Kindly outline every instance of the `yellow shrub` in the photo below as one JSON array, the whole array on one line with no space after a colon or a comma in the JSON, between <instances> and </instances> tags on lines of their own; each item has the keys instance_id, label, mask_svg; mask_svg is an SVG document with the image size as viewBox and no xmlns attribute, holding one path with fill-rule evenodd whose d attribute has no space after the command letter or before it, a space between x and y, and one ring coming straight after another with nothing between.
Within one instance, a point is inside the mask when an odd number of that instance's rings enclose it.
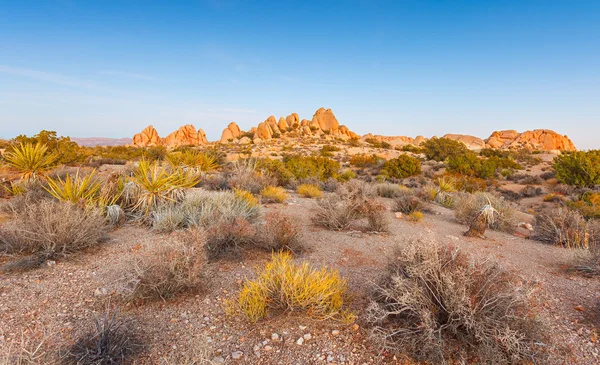
<instances>
[{"instance_id":1,"label":"yellow shrub","mask_svg":"<svg viewBox=\"0 0 600 365\"><path fill-rule=\"evenodd\" d=\"M421 221L424 217L423 213L419 211L415 211L407 215L407 219L411 221L416 222Z\"/></svg>"},{"instance_id":2,"label":"yellow shrub","mask_svg":"<svg viewBox=\"0 0 600 365\"><path fill-rule=\"evenodd\" d=\"M247 280L244 284L238 297L234 304L241 313L252 321L256 321L265 316L270 309L288 311L303 311L312 317L320 319L334 318L348 319L352 317L343 308L347 284L338 271L330 270L323 268L319 270L313 268L306 262L299 264L294 263L289 253L282 252L273 255L272 259L265 266L255 280Z\"/></svg>"},{"instance_id":3,"label":"yellow shrub","mask_svg":"<svg viewBox=\"0 0 600 365\"><path fill-rule=\"evenodd\" d=\"M260 192L261 198L267 202L276 202L281 203L288 199L289 195L285 190L285 189L281 187L267 186Z\"/></svg>"},{"instance_id":4,"label":"yellow shrub","mask_svg":"<svg viewBox=\"0 0 600 365\"><path fill-rule=\"evenodd\" d=\"M258 206L259 202L257 198L250 192L246 190L240 189L234 189L234 193L235 197L248 203L249 206L254 207Z\"/></svg>"},{"instance_id":5,"label":"yellow shrub","mask_svg":"<svg viewBox=\"0 0 600 365\"><path fill-rule=\"evenodd\" d=\"M316 185L308 184L303 184L299 186L298 185L297 192L304 197L311 198L318 198L322 196L322 192L320 188Z\"/></svg>"}]
</instances>

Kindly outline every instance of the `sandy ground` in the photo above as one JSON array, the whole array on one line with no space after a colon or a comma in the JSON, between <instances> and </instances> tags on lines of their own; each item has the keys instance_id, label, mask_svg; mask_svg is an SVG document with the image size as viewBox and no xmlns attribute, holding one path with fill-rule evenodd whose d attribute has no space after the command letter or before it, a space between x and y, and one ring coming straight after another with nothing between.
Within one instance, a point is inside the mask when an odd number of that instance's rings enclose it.
<instances>
[{"instance_id":1,"label":"sandy ground","mask_svg":"<svg viewBox=\"0 0 600 365\"><path fill-rule=\"evenodd\" d=\"M492 259L537 284L544 306L543 315L548 321L554 342L550 346L555 364L592 364L600 362L595 326L596 306L600 293L600 279L586 278L569 273L565 269L577 253L571 250L550 246L504 233L487 231L487 239L467 239L461 235L467 228L455 222L453 211L437 206L418 224L396 219L391 212L392 228L389 234L368 234L358 229L341 232L328 231L314 226L309 220L315 201L294 196L287 204L268 205L265 210L277 210L294 216L302 224L304 241L309 250L297 259L338 269L348 280L352 300L351 307L359 316L357 323L342 323L334 321L314 321L300 315L278 315L255 324L226 316L223 302L235 295L243 279L253 275L254 269L270 258L269 254L254 249L246 251L238 258L220 260L210 263L203 288L170 301L150 303L139 306L120 305L121 315L132 319L148 345L146 353L135 362L145 364L161 363L162 359L171 359L171 363L182 362L174 357L179 353L200 352L214 363L292 364L334 363L353 364L398 362L391 355L379 352L368 340L368 333L359 317L366 304L366 295L378 277L392 249L414 237L429 236L440 242L456 245L482 259ZM4 274L0 279L0 351L6 351L10 343L25 333L50 336L48 341L56 349L76 338L94 317L102 313L119 272L127 260L145 247L159 244L172 238L167 234L156 234L144 227L128 225L110 232L110 240L101 247L66 260L25 273ZM296 343L302 337L302 346Z\"/></svg>"}]
</instances>

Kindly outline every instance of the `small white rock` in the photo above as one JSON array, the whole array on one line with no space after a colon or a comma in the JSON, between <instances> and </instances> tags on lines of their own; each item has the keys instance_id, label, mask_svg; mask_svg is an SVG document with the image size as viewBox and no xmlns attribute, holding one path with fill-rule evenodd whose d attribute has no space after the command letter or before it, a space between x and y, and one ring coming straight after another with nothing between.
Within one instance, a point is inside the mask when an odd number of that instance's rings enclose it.
<instances>
[{"instance_id":1,"label":"small white rock","mask_svg":"<svg viewBox=\"0 0 600 365\"><path fill-rule=\"evenodd\" d=\"M232 359L237 360L242 358L243 354L243 352L241 351L233 351L231 355Z\"/></svg>"},{"instance_id":2,"label":"small white rock","mask_svg":"<svg viewBox=\"0 0 600 365\"><path fill-rule=\"evenodd\" d=\"M305 334L303 337L305 340L310 340L312 337L310 333Z\"/></svg>"},{"instance_id":3,"label":"small white rock","mask_svg":"<svg viewBox=\"0 0 600 365\"><path fill-rule=\"evenodd\" d=\"M277 333L273 333L271 336L271 340L274 341L279 341L279 335Z\"/></svg>"},{"instance_id":4,"label":"small white rock","mask_svg":"<svg viewBox=\"0 0 600 365\"><path fill-rule=\"evenodd\" d=\"M334 330L330 333L334 336L338 336L340 333L340 331L338 330Z\"/></svg>"},{"instance_id":5,"label":"small white rock","mask_svg":"<svg viewBox=\"0 0 600 365\"><path fill-rule=\"evenodd\" d=\"M297 345L303 345L304 341L304 338L302 337L300 337L296 342Z\"/></svg>"}]
</instances>

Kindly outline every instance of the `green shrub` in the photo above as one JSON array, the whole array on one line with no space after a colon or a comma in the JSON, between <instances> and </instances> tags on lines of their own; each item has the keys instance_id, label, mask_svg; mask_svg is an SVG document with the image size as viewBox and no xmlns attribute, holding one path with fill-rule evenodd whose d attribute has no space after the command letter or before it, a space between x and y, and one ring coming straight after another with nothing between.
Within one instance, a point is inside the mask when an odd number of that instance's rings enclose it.
<instances>
[{"instance_id":1,"label":"green shrub","mask_svg":"<svg viewBox=\"0 0 600 365\"><path fill-rule=\"evenodd\" d=\"M446 138L432 138L422 144L424 151L423 151L425 155L428 160L444 161L450 157L453 156L465 154L468 150L466 146L461 142L453 140Z\"/></svg>"},{"instance_id":2,"label":"green shrub","mask_svg":"<svg viewBox=\"0 0 600 365\"><path fill-rule=\"evenodd\" d=\"M408 177L417 175L421 173L421 166L420 161L416 158L412 157L408 155L402 155L396 158L392 159L385 162L382 169L382 175L388 178L396 178L400 179Z\"/></svg>"},{"instance_id":3,"label":"green shrub","mask_svg":"<svg viewBox=\"0 0 600 365\"><path fill-rule=\"evenodd\" d=\"M581 187L587 187L592 188L597 185L600 185L600 150L592 150L587 152L581 151L568 153L564 153L554 159L554 168L556 171L556 178L561 182L565 184Z\"/></svg>"},{"instance_id":4,"label":"green shrub","mask_svg":"<svg viewBox=\"0 0 600 365\"><path fill-rule=\"evenodd\" d=\"M378 158L375 154L367 155L369 154L360 153L362 154L358 154L351 156L349 161L351 165L360 168L375 167L378 165L380 158Z\"/></svg>"},{"instance_id":5,"label":"green shrub","mask_svg":"<svg viewBox=\"0 0 600 365\"><path fill-rule=\"evenodd\" d=\"M275 159L265 158L256 161L256 167L264 174L270 175L276 179L278 184L282 186L287 185L294 176L286 167L283 161Z\"/></svg>"},{"instance_id":6,"label":"green shrub","mask_svg":"<svg viewBox=\"0 0 600 365\"><path fill-rule=\"evenodd\" d=\"M337 161L324 157L292 155L284 156L283 161L286 167L296 179L305 179L314 177L322 181L324 181L331 177L337 177L340 169L340 165Z\"/></svg>"},{"instance_id":7,"label":"green shrub","mask_svg":"<svg viewBox=\"0 0 600 365\"><path fill-rule=\"evenodd\" d=\"M522 166L510 158L493 156L488 158L481 158L475 153L471 151L467 151L464 153L451 156L448 159L448 171L459 174L469 176L473 176L484 179L493 178L497 169L522 169Z\"/></svg>"}]
</instances>

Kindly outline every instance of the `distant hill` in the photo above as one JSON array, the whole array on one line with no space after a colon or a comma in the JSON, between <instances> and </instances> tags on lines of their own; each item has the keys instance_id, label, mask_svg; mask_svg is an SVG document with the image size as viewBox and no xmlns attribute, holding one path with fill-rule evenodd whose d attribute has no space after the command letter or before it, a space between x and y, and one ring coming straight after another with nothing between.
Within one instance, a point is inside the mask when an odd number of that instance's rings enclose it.
<instances>
[{"instance_id":1,"label":"distant hill","mask_svg":"<svg viewBox=\"0 0 600 365\"><path fill-rule=\"evenodd\" d=\"M115 138L93 137L85 138L71 137L71 140L77 143L78 145L87 147L102 146L115 146L126 145L131 143L131 138Z\"/></svg>"}]
</instances>

